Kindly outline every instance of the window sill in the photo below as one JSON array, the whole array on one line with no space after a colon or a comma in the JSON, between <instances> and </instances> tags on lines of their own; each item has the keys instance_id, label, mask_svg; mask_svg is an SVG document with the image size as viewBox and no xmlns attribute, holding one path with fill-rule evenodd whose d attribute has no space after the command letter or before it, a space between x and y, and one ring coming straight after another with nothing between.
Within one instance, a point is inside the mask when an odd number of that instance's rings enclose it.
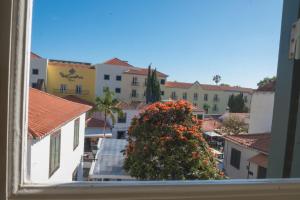
<instances>
[{"instance_id":1,"label":"window sill","mask_svg":"<svg viewBox=\"0 0 300 200\"><path fill-rule=\"evenodd\" d=\"M96 199L129 199L133 200L138 199L220 199L225 200L244 199L266 199L272 196L272 200L281 199L299 199L300 193L300 179L265 179L263 180L234 180L212 181L147 181L115 182L84 182L60 183L51 185L47 184L26 184L16 193L9 199Z\"/></svg>"}]
</instances>

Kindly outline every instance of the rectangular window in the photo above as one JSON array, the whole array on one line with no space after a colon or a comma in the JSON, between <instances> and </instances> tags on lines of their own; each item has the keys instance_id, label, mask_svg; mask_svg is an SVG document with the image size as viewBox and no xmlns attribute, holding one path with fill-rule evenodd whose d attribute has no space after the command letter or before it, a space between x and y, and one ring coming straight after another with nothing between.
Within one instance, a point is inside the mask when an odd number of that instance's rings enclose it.
<instances>
[{"instance_id":1,"label":"rectangular window","mask_svg":"<svg viewBox=\"0 0 300 200\"><path fill-rule=\"evenodd\" d=\"M257 177L258 179L262 179L266 178L267 174L267 169L265 167L259 166L258 167Z\"/></svg>"},{"instance_id":2,"label":"rectangular window","mask_svg":"<svg viewBox=\"0 0 300 200\"><path fill-rule=\"evenodd\" d=\"M82 86L80 85L76 85L75 92L77 94L82 94Z\"/></svg>"},{"instance_id":3,"label":"rectangular window","mask_svg":"<svg viewBox=\"0 0 300 200\"><path fill-rule=\"evenodd\" d=\"M49 176L50 178L59 167L60 165L60 149L61 137L60 130L54 133L55 134L50 135L50 145L49 168Z\"/></svg>"},{"instance_id":4,"label":"rectangular window","mask_svg":"<svg viewBox=\"0 0 300 200\"><path fill-rule=\"evenodd\" d=\"M39 70L37 69L32 69L32 74L34 75L38 75L39 74Z\"/></svg>"},{"instance_id":5,"label":"rectangular window","mask_svg":"<svg viewBox=\"0 0 300 200\"><path fill-rule=\"evenodd\" d=\"M145 82L144 83L146 87L147 85L147 78L145 78Z\"/></svg>"},{"instance_id":6,"label":"rectangular window","mask_svg":"<svg viewBox=\"0 0 300 200\"><path fill-rule=\"evenodd\" d=\"M194 93L194 100L197 101L198 99L198 93Z\"/></svg>"},{"instance_id":7,"label":"rectangular window","mask_svg":"<svg viewBox=\"0 0 300 200\"><path fill-rule=\"evenodd\" d=\"M137 97L137 91L136 90L132 90L131 97Z\"/></svg>"},{"instance_id":8,"label":"rectangular window","mask_svg":"<svg viewBox=\"0 0 300 200\"><path fill-rule=\"evenodd\" d=\"M214 97L214 101L219 101L219 98L217 94L215 94Z\"/></svg>"},{"instance_id":9,"label":"rectangular window","mask_svg":"<svg viewBox=\"0 0 300 200\"><path fill-rule=\"evenodd\" d=\"M32 83L32 88L37 88L37 83Z\"/></svg>"},{"instance_id":10,"label":"rectangular window","mask_svg":"<svg viewBox=\"0 0 300 200\"><path fill-rule=\"evenodd\" d=\"M121 81L122 80L122 76L121 75L117 75L116 78L117 81Z\"/></svg>"},{"instance_id":11,"label":"rectangular window","mask_svg":"<svg viewBox=\"0 0 300 200\"><path fill-rule=\"evenodd\" d=\"M214 104L213 109L213 111L216 111L214 112L218 111L218 107L217 104Z\"/></svg>"},{"instance_id":12,"label":"rectangular window","mask_svg":"<svg viewBox=\"0 0 300 200\"><path fill-rule=\"evenodd\" d=\"M208 101L208 94L204 94L204 101Z\"/></svg>"},{"instance_id":13,"label":"rectangular window","mask_svg":"<svg viewBox=\"0 0 300 200\"><path fill-rule=\"evenodd\" d=\"M138 86L138 77L133 77L132 80L132 85L134 86Z\"/></svg>"},{"instance_id":14,"label":"rectangular window","mask_svg":"<svg viewBox=\"0 0 300 200\"><path fill-rule=\"evenodd\" d=\"M110 80L110 75L105 74L104 76L104 80Z\"/></svg>"},{"instance_id":15,"label":"rectangular window","mask_svg":"<svg viewBox=\"0 0 300 200\"><path fill-rule=\"evenodd\" d=\"M246 96L244 96L244 102L247 103L248 101L248 97Z\"/></svg>"},{"instance_id":16,"label":"rectangular window","mask_svg":"<svg viewBox=\"0 0 300 200\"><path fill-rule=\"evenodd\" d=\"M241 152L236 149L232 148L231 151L231 155L230 162L231 166L235 167L236 169L240 169L240 162L241 156Z\"/></svg>"},{"instance_id":17,"label":"rectangular window","mask_svg":"<svg viewBox=\"0 0 300 200\"><path fill-rule=\"evenodd\" d=\"M125 136L126 132L124 131L118 131L117 134L117 139L125 139Z\"/></svg>"},{"instance_id":18,"label":"rectangular window","mask_svg":"<svg viewBox=\"0 0 300 200\"><path fill-rule=\"evenodd\" d=\"M184 91L183 96L182 98L186 100L187 98L187 93L185 92Z\"/></svg>"},{"instance_id":19,"label":"rectangular window","mask_svg":"<svg viewBox=\"0 0 300 200\"><path fill-rule=\"evenodd\" d=\"M60 93L66 93L67 87L65 84L61 84L60 87Z\"/></svg>"},{"instance_id":20,"label":"rectangular window","mask_svg":"<svg viewBox=\"0 0 300 200\"><path fill-rule=\"evenodd\" d=\"M123 115L118 115L118 121L117 119L118 123L126 123L127 115L126 113L121 114Z\"/></svg>"},{"instance_id":21,"label":"rectangular window","mask_svg":"<svg viewBox=\"0 0 300 200\"><path fill-rule=\"evenodd\" d=\"M115 88L115 93L121 93L121 88Z\"/></svg>"},{"instance_id":22,"label":"rectangular window","mask_svg":"<svg viewBox=\"0 0 300 200\"><path fill-rule=\"evenodd\" d=\"M174 90L171 94L171 99L176 100L177 99L176 92Z\"/></svg>"},{"instance_id":23,"label":"rectangular window","mask_svg":"<svg viewBox=\"0 0 300 200\"><path fill-rule=\"evenodd\" d=\"M165 85L165 79L161 79L160 83L162 84L160 85Z\"/></svg>"},{"instance_id":24,"label":"rectangular window","mask_svg":"<svg viewBox=\"0 0 300 200\"><path fill-rule=\"evenodd\" d=\"M76 148L79 144L79 134L80 128L79 130L80 126L79 128L80 123L80 119L79 118L75 120L74 123L74 139L73 146L73 150L77 149Z\"/></svg>"},{"instance_id":25,"label":"rectangular window","mask_svg":"<svg viewBox=\"0 0 300 200\"><path fill-rule=\"evenodd\" d=\"M161 95L164 96L164 91L161 91Z\"/></svg>"}]
</instances>

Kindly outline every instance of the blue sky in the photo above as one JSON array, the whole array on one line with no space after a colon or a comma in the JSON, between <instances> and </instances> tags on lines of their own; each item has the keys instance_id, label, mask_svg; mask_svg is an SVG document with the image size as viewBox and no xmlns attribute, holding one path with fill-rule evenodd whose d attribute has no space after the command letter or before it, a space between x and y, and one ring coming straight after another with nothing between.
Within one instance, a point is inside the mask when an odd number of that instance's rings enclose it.
<instances>
[{"instance_id":1,"label":"blue sky","mask_svg":"<svg viewBox=\"0 0 300 200\"><path fill-rule=\"evenodd\" d=\"M34 0L32 39L32 51L47 58L99 63L114 57L129 61L133 65L146 68L150 63L160 71L169 74L169 80L192 82L197 80L201 83L212 83L213 74L220 74L222 78L220 82L247 87L256 87L256 83L265 76L271 76L276 75L279 44L282 6L282 0L149 0Z\"/></svg>"}]
</instances>

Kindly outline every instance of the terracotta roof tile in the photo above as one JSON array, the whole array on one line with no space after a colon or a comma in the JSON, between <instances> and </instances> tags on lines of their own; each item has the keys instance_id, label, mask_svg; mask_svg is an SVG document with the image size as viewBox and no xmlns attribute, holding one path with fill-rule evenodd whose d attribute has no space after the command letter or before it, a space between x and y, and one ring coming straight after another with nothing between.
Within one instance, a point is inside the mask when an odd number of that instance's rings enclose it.
<instances>
[{"instance_id":1,"label":"terracotta roof tile","mask_svg":"<svg viewBox=\"0 0 300 200\"><path fill-rule=\"evenodd\" d=\"M58 128L62 127L66 123L86 112L92 108L86 105L81 104L72 102L41 91L36 89L30 88L29 95L29 115L28 113L29 121L29 133L35 138L40 138L45 136L51 133Z\"/></svg>"},{"instance_id":2,"label":"terracotta roof tile","mask_svg":"<svg viewBox=\"0 0 300 200\"><path fill-rule=\"evenodd\" d=\"M191 87L193 84L194 83L189 83L181 82L173 81L175 82L168 81L168 83L167 81L165 85L166 87L177 88L183 88L187 89Z\"/></svg>"},{"instance_id":3,"label":"terracotta roof tile","mask_svg":"<svg viewBox=\"0 0 300 200\"><path fill-rule=\"evenodd\" d=\"M218 121L214 119L204 119L202 123L202 127L201 127L203 132L210 132L216 130L214 129L219 129L221 127L221 123Z\"/></svg>"},{"instance_id":4,"label":"terracotta roof tile","mask_svg":"<svg viewBox=\"0 0 300 200\"><path fill-rule=\"evenodd\" d=\"M98 119L94 117L90 117L92 118L88 118L86 121L86 127L91 128L104 128L104 120ZM106 129L110 129L112 128L109 123L106 123Z\"/></svg>"},{"instance_id":5,"label":"terracotta roof tile","mask_svg":"<svg viewBox=\"0 0 300 200\"><path fill-rule=\"evenodd\" d=\"M138 110L143 109L146 105L145 103L137 101L133 101L130 103L128 103L121 101L117 104L117 107L123 110Z\"/></svg>"},{"instance_id":6,"label":"terracotta roof tile","mask_svg":"<svg viewBox=\"0 0 300 200\"><path fill-rule=\"evenodd\" d=\"M117 58L112 58L112 59L105 61L104 64L116 65L130 67L134 67L131 65L126 61L121 60Z\"/></svg>"},{"instance_id":7,"label":"terracotta roof tile","mask_svg":"<svg viewBox=\"0 0 300 200\"><path fill-rule=\"evenodd\" d=\"M257 134L253 134L235 135L230 135L224 136L224 138L230 141L241 145L246 147L255 149L267 154L268 154L271 140L271 134L269 133L259 133Z\"/></svg>"},{"instance_id":8,"label":"terracotta roof tile","mask_svg":"<svg viewBox=\"0 0 300 200\"><path fill-rule=\"evenodd\" d=\"M268 156L264 154L260 153L254 156L249 159L248 160L248 161L256 164L263 167L267 168L268 166Z\"/></svg>"},{"instance_id":9,"label":"terracotta roof tile","mask_svg":"<svg viewBox=\"0 0 300 200\"><path fill-rule=\"evenodd\" d=\"M94 104L94 103L88 101L77 96L73 95L68 95L62 98L64 98L64 99L77 103L84 104L90 106L92 106L93 108Z\"/></svg>"},{"instance_id":10,"label":"terracotta roof tile","mask_svg":"<svg viewBox=\"0 0 300 200\"><path fill-rule=\"evenodd\" d=\"M41 59L42 57L32 52L31 51L30 58L33 59Z\"/></svg>"},{"instance_id":11,"label":"terracotta roof tile","mask_svg":"<svg viewBox=\"0 0 300 200\"><path fill-rule=\"evenodd\" d=\"M223 91L232 91L241 92L252 93L254 90L250 88L246 88L234 86L227 86L213 85L203 84L199 84L204 90L208 90ZM166 83L166 87L178 88L182 88L187 89L193 86L193 85L197 82L193 83L180 82L174 81L175 82L169 81L167 82Z\"/></svg>"},{"instance_id":12,"label":"terracotta roof tile","mask_svg":"<svg viewBox=\"0 0 300 200\"><path fill-rule=\"evenodd\" d=\"M130 69L124 72L124 74L129 74L142 75L147 76L148 74L148 69L146 68L132 68L134 69ZM158 71L157 72L157 76L162 77L166 77L169 76L165 74Z\"/></svg>"}]
</instances>

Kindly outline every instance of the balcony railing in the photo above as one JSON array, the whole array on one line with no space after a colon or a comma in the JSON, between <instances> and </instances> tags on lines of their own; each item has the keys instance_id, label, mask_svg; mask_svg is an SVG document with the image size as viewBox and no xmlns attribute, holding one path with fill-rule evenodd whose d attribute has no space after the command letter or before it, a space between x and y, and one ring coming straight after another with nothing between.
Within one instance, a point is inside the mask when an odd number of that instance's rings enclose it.
<instances>
[{"instance_id":1,"label":"balcony railing","mask_svg":"<svg viewBox=\"0 0 300 200\"><path fill-rule=\"evenodd\" d=\"M74 95L87 95L89 94L89 90L81 90L81 93L77 93L76 90L67 90L69 89L65 90L57 89L53 89L53 93L58 94Z\"/></svg>"},{"instance_id":2,"label":"balcony railing","mask_svg":"<svg viewBox=\"0 0 300 200\"><path fill-rule=\"evenodd\" d=\"M132 82L131 85L134 86L139 86L140 85L139 82Z\"/></svg>"}]
</instances>

